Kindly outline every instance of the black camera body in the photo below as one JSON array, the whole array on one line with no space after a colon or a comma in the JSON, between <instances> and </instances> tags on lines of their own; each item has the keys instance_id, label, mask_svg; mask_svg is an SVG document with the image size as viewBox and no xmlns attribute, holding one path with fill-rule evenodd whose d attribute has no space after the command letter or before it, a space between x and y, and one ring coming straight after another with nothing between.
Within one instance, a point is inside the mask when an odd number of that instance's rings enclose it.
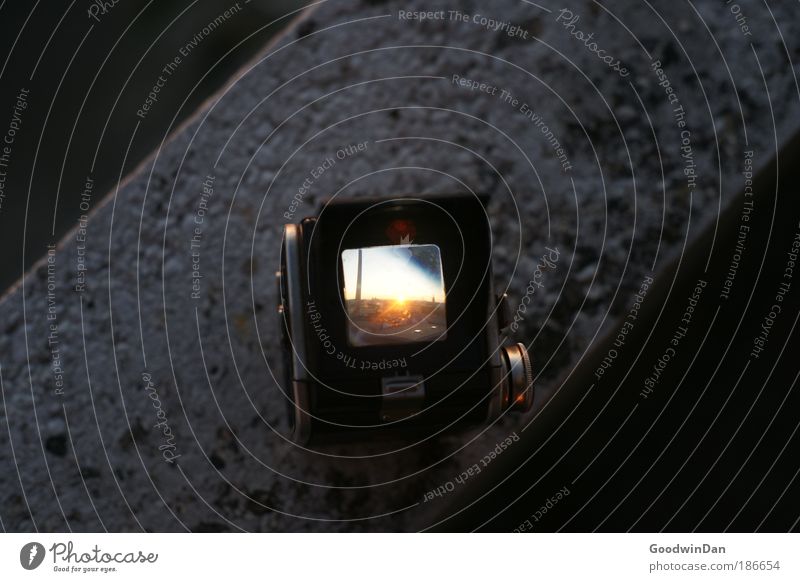
<instances>
[{"instance_id":1,"label":"black camera body","mask_svg":"<svg viewBox=\"0 0 800 582\"><path fill-rule=\"evenodd\" d=\"M335 200L325 204L318 216L285 226L278 279L280 299L279 310L285 356L283 393L287 400L291 440L311 445L378 436L424 439L439 433L491 422L509 409L528 411L533 400L533 375L529 356L523 344L502 345L503 333L509 322L505 296L494 295L491 263L492 241L485 197L470 195L441 195L371 200Z\"/></svg>"}]
</instances>

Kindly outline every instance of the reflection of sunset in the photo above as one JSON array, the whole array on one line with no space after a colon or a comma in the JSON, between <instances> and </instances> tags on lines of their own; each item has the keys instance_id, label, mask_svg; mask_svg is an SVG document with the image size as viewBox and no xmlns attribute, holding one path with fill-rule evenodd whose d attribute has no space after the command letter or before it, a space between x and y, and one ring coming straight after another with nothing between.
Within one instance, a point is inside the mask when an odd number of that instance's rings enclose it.
<instances>
[{"instance_id":1,"label":"reflection of sunset","mask_svg":"<svg viewBox=\"0 0 800 582\"><path fill-rule=\"evenodd\" d=\"M404 299L398 298L384 306L369 317L371 323L388 327L397 327L408 324L411 319L411 310L408 308Z\"/></svg>"},{"instance_id":2,"label":"reflection of sunset","mask_svg":"<svg viewBox=\"0 0 800 582\"><path fill-rule=\"evenodd\" d=\"M344 276L344 295L349 318L349 336L352 345L373 345L442 339L446 336L445 293L439 250L436 245L397 245L345 250L342 254L342 264Z\"/></svg>"},{"instance_id":3,"label":"reflection of sunset","mask_svg":"<svg viewBox=\"0 0 800 582\"><path fill-rule=\"evenodd\" d=\"M430 245L411 246L407 245L395 245L391 246L362 248L362 268L361 299L391 299L402 302L414 299L444 302L444 289L437 247ZM345 299L356 299L358 259L358 249L347 249L342 254L345 288ZM417 249L435 249L438 264L435 270L420 263L414 255Z\"/></svg>"}]
</instances>

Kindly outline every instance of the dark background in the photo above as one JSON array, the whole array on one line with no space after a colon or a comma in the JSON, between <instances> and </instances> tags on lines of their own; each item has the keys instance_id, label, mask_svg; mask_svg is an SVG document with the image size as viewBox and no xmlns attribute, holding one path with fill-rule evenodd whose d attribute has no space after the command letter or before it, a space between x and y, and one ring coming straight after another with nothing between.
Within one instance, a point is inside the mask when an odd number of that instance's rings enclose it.
<instances>
[{"instance_id":1,"label":"dark background","mask_svg":"<svg viewBox=\"0 0 800 582\"><path fill-rule=\"evenodd\" d=\"M249 4L248 11L257 10L259 18L237 15L205 37L183 60L143 121L135 115L162 69L196 33L236 2L171 0L165 1L120 1L104 14L98 12L101 26L85 10L67 1L41 2L34 7L28 2L3 2L0 21L1 80L0 110L10 116L20 88L29 89L29 109L14 145L0 221L0 291L13 284L45 251L46 244L55 244L80 217L79 201L68 198L82 191L88 168L93 168L93 205L100 201L113 186L136 167L206 99L217 90L268 40L287 26L305 4L299 0L282 0ZM76 50L86 42L93 50Z\"/></svg>"},{"instance_id":2,"label":"dark background","mask_svg":"<svg viewBox=\"0 0 800 582\"><path fill-rule=\"evenodd\" d=\"M536 358L554 357L546 378L558 391L518 444L474 480L440 503L422 508L402 527L446 530L619 531L797 531L800 514L800 409L797 317L800 281L795 278L763 358L748 360L747 354L769 308L800 219L800 147L790 130L798 126L797 116L778 117L780 162L770 161L772 150L759 150L758 209L731 300L717 307L718 290L730 263L742 201L738 182L726 182L721 218L687 239L666 241L674 261L663 261L628 349L599 383L592 376L609 346L609 338L600 336L573 370L565 369L579 351L554 346L579 305L604 310L609 291L583 299L572 280L565 285L565 299L540 334L533 319L525 331L537 332ZM291 15L267 24L301 5L296 1L252 4L259 18L231 18L187 56L145 121L134 116L161 70L191 36L232 4L220 2L129 2L121 0L93 28L85 10L66 3L8 3L0 5L0 119L6 124L20 88L30 89L30 108L14 146L0 222L0 291L8 288L78 221L78 194L91 166L95 184L92 203L96 206L196 110L229 81L236 71L286 27L298 38L326 22L292 24ZM44 523L41 529L98 529L84 495L84 487L115 529L138 529L121 505L92 437L85 439L81 465L62 424L28 425L26 364L49 373L48 352L24 351L17 341L0 352L8 401L17 418L7 422L32 470L18 484L9 476L3 498L4 529L28 531ZM285 516L264 506L305 513L307 503L318 514L345 518L385 502L384 489L370 497L357 490L346 498L281 479L264 485L261 472L235 474L243 459L233 434L196 413L209 444L209 466L202 465L202 493L214 502L213 512L188 492L173 470L148 459L163 490L175 495L170 504L195 532L234 529L218 512L251 529L324 530L335 525ZM130 444L154 439L151 433L137 426L106 444L116 462L112 472L148 529L179 529L156 500ZM716 119L725 150L738 148L736 97L752 110L767 110L758 82L730 89L723 77L704 80L712 99L731 101L727 112ZM699 277L709 281L689 334L648 400L638 393L670 338ZM361 482L349 466L282 454L279 445L264 452L264 458L278 457L299 475L317 463L326 480L344 488ZM676 86L698 89L679 45L657 31L643 40L669 67ZM758 38L759 49L779 47L778 57L761 63L771 79L791 77L800 50L784 51L775 28ZM81 511L58 515L52 497L26 508L18 491L49 492L49 485ZM615 138L613 123L600 114L583 119L598 148ZM99 387L107 401L100 415L122 427L110 373ZM461 444L459 440L421 450L408 466L423 466ZM577 247L580 271L604 262L592 240ZM404 491L416 501L442 481L436 472ZM667 167L675 167L674 135L658 136L669 147L641 156L651 161L663 153ZM650 148L648 131L634 110L623 125ZM413 113L396 110L383 115L392 131L401 134ZM683 233L682 195L675 195L667 218L674 230ZM228 471L248 486L246 497L222 483L215 471ZM268 436L229 403L233 426ZM358 79L359 65L348 62L341 69L353 77L341 79L336 68L325 81L335 84ZM220 385L235 386L231 369L215 362L210 366ZM633 206L626 193L609 197L607 211L627 211ZM363 522L334 524L341 529L392 529L394 524ZM565 486L571 493L534 521L531 517ZM641 91L650 105L663 103L663 91L653 83ZM796 84L787 83L786 94L769 93L769 100L797 103ZM486 51L507 50L516 40L488 36ZM499 190L499 181L484 167L475 183ZM747 129L769 144L773 128L760 123ZM151 183L155 192L166 193L172 185L161 172ZM537 217L524 213L528 238L539 236ZM428 59L439 67L438 74L454 72L445 55ZM458 136L465 143L488 141L469 127ZM53 464L58 478L47 485L40 460ZM95 375L114 370L110 358L91 364ZM2 322L8 338L18 338L22 322ZM625 164L605 153L603 169L612 173ZM11 476L14 462L6 445L2 451L3 471ZM94 316L92 331L106 333L105 314ZM701 33L678 22L674 27L684 39ZM559 68L545 61L542 74L563 78ZM611 313L624 313L628 294L617 298ZM385 3L369 1L357 5L364 14ZM30 401L41 404L49 395L30 389ZM597 4L588 3L585 14L604 16ZM506 255L498 260L498 273L511 270ZM221 334L219 321L209 318L210 335ZM155 217L166 213L160 198L154 197ZM656 239L634 242L633 256ZM522 23L532 31L545 27L538 19ZM198 355L187 350L188 368L197 365ZM219 314L221 304L213 302L204 313ZM473 450L492 449L495 441L478 443ZM618 94L617 110L632 107ZM247 272L252 263L243 260L235 269ZM588 229L600 230L597 211ZM267 73L281 74L279 59ZM469 64L478 76L482 66L477 60ZM660 196L653 172L648 184ZM126 367L138 378L138 361ZM509 209L493 207L494 219ZM719 3L704 3L705 10L719 9ZM711 136L700 142L711 152ZM89 417L80 403L78 418ZM93 50L75 50L87 42Z\"/></svg>"},{"instance_id":3,"label":"dark background","mask_svg":"<svg viewBox=\"0 0 800 582\"><path fill-rule=\"evenodd\" d=\"M800 133L782 145L780 157L768 164L754 182L760 208L750 216L747 246L764 252L745 255L735 276L746 282L715 308L739 231L741 206L735 203L722 215L718 229L709 228L654 283L634 328L608 371L598 381L595 372L614 343L602 342L590 357L576 367L540 423L528 429L521 446L494 466L485 479L451 507L436 528L446 530L516 531L617 531L782 532L800 529L800 399L798 362L800 303L794 279L781 301L775 299L792 247L800 238L800 199L797 188L800 177ZM662 357L700 281L707 282L691 316L689 328L646 399L642 396L645 378L653 377L653 365ZM781 311L770 328L764 352L752 357L753 341L776 303ZM548 508L548 500L565 487L570 493Z\"/></svg>"}]
</instances>

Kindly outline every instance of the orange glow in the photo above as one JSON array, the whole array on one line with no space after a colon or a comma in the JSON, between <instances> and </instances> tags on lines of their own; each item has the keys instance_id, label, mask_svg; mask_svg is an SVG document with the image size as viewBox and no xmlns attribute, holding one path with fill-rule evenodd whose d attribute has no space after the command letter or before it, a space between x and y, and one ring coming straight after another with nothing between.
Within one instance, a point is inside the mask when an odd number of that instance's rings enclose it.
<instances>
[{"instance_id":1,"label":"orange glow","mask_svg":"<svg viewBox=\"0 0 800 582\"><path fill-rule=\"evenodd\" d=\"M342 270L344 277L343 293L349 321L349 340L354 346L393 344L443 339L446 335L445 294L441 260L439 248L434 245L395 245L358 249L347 249L342 252Z\"/></svg>"},{"instance_id":2,"label":"orange glow","mask_svg":"<svg viewBox=\"0 0 800 582\"><path fill-rule=\"evenodd\" d=\"M401 302L418 300L444 302L445 298L441 261L438 248L434 245L402 246L369 247L362 250L361 300L385 300ZM358 249L345 249L342 254L342 263L344 278L344 295L346 300L356 299L356 292L358 288Z\"/></svg>"}]
</instances>

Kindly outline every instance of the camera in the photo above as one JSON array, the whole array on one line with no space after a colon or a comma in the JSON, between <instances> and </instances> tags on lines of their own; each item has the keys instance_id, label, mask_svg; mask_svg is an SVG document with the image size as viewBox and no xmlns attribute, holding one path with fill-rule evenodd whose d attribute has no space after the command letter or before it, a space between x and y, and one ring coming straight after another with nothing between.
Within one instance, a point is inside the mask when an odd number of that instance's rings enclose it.
<instances>
[{"instance_id":1,"label":"camera","mask_svg":"<svg viewBox=\"0 0 800 582\"><path fill-rule=\"evenodd\" d=\"M278 280L279 298L278 309L284 355L283 394L287 402L289 437L296 443L313 446L337 441L381 438L420 439L491 422L507 411L529 411L533 398L532 361L524 344L505 341L510 320L506 294L495 295L492 272L492 237L485 196L455 194L375 199L336 199L324 204L317 215L284 227Z\"/></svg>"}]
</instances>

